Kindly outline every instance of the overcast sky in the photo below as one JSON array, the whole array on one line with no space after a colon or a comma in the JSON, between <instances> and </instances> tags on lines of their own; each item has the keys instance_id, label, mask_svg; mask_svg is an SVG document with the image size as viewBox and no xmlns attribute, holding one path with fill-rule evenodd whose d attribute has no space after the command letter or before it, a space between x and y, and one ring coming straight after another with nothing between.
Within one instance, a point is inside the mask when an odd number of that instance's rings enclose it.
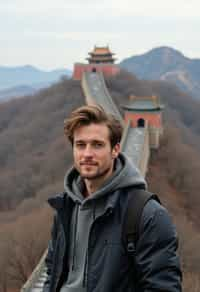
<instances>
[{"instance_id":1,"label":"overcast sky","mask_svg":"<svg viewBox=\"0 0 200 292\"><path fill-rule=\"evenodd\" d=\"M0 65L12 66L30 64L46 70L63 67L72 68L74 62L84 62L88 52L92 50L94 45L100 46L109 45L112 51L116 53L119 62L124 58L134 55L142 54L155 47L162 46L170 46L181 51L187 56L193 58L200 58L200 0L140 0L136 1L132 0L32 0L0 0Z\"/></svg>"}]
</instances>

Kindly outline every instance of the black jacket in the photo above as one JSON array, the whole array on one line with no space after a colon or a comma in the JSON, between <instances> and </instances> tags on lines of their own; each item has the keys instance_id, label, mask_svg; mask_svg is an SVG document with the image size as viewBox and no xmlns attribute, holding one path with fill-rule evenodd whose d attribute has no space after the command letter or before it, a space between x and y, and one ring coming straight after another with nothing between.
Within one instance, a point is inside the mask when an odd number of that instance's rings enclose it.
<instances>
[{"instance_id":1,"label":"black jacket","mask_svg":"<svg viewBox=\"0 0 200 292\"><path fill-rule=\"evenodd\" d=\"M167 292L181 292L181 274L177 252L177 237L175 229L165 208L155 201L151 200L145 205L142 216L140 226L140 233L136 248L136 255L134 260L129 260L122 235L122 228L128 201L128 196L123 189L114 192L109 199L102 216L96 218L91 227L89 238L88 251L88 267L86 281L87 292ZM49 243L48 252L46 259L47 272L48 276L44 288L43 292L55 292L59 291L62 285L67 278L68 268L67 254L69 243L69 230L71 214L74 203L65 193L54 198L49 199L49 203L56 211L52 232L52 237Z\"/></svg>"}]
</instances>

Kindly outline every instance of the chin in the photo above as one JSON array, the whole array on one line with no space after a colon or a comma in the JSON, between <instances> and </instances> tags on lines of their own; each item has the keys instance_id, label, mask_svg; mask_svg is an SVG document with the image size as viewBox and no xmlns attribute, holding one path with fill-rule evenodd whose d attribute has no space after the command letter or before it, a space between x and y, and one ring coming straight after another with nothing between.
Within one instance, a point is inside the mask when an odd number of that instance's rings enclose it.
<instances>
[{"instance_id":1,"label":"chin","mask_svg":"<svg viewBox=\"0 0 200 292\"><path fill-rule=\"evenodd\" d=\"M81 177L84 179L88 179L93 180L91 179L95 179L99 176L96 174L92 174L84 173L80 173Z\"/></svg>"}]
</instances>

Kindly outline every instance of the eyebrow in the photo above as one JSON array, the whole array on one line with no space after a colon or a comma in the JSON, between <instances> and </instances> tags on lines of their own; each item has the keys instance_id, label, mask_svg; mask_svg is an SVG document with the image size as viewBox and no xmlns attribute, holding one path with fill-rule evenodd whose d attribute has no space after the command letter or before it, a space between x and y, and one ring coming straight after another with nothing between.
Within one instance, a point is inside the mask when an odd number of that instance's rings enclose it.
<instances>
[{"instance_id":1,"label":"eyebrow","mask_svg":"<svg viewBox=\"0 0 200 292\"><path fill-rule=\"evenodd\" d=\"M89 140L85 140L79 139L81 140L76 140L73 142L78 143L104 143L105 145L105 141L103 140L99 140L93 139L95 140L91 140L87 141Z\"/></svg>"}]
</instances>

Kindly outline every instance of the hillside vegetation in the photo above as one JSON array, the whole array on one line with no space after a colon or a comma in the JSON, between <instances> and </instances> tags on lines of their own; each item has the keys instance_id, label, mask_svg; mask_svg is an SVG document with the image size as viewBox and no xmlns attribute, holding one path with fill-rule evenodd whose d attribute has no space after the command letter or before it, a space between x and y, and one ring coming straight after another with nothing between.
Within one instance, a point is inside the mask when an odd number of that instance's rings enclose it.
<instances>
[{"instance_id":1,"label":"hillside vegetation","mask_svg":"<svg viewBox=\"0 0 200 292\"><path fill-rule=\"evenodd\" d=\"M166 149L164 149L157 151L163 153L167 152L165 164L163 161L163 167L168 169L171 181L176 188L182 193L187 201L187 205L188 211L191 217L195 217L195 214L198 215L200 204L200 198L198 192L200 185L199 175L200 171L200 122L199 118L200 106L200 102L193 99L179 90L177 87L162 81L142 81L130 74L125 72L120 75L107 81L110 92L118 105L128 101L128 97L131 95L144 96L153 95L157 95L165 107L163 116L164 122L164 134L163 141L168 138L168 142L165 143ZM191 207L191 212L189 212L189 207ZM194 208L196 212L194 214Z\"/></svg>"},{"instance_id":2,"label":"hillside vegetation","mask_svg":"<svg viewBox=\"0 0 200 292\"><path fill-rule=\"evenodd\" d=\"M63 175L67 165L71 163L70 149L69 144L65 142L63 135L63 122L65 117L75 108L84 103L84 98L82 94L80 86L77 82L70 80L65 80L47 89L43 90L33 97L25 98L18 100L14 100L4 104L0 104L0 184L1 188L0 195L0 210L4 211L13 208L25 198L34 197L39 190L50 183L52 184Z\"/></svg>"},{"instance_id":3,"label":"hillside vegetation","mask_svg":"<svg viewBox=\"0 0 200 292\"><path fill-rule=\"evenodd\" d=\"M0 105L0 193L0 292L17 292L28 277L44 251L47 245L51 223L52 212L45 202L48 197L63 190L63 175L72 162L71 148L68 142L63 138L63 120L73 109L85 103L79 81L64 80L32 97L16 100ZM165 105L165 112L164 116L165 128L160 149L152 153L147 179L150 189L159 195L164 205L168 207L178 228L180 240L180 250L184 272L184 291L198 292L200 288L199 272L200 268L200 257L197 251L200 243L198 215L200 203L199 193L200 183L198 177L200 170L200 144L199 137L200 123L198 119L198 113L200 109L200 104L184 94L176 88L164 82L153 82L141 81L131 74L123 72L121 74L106 81L111 94L118 105L127 102L130 94L141 96L154 94L158 94Z\"/></svg>"}]
</instances>

